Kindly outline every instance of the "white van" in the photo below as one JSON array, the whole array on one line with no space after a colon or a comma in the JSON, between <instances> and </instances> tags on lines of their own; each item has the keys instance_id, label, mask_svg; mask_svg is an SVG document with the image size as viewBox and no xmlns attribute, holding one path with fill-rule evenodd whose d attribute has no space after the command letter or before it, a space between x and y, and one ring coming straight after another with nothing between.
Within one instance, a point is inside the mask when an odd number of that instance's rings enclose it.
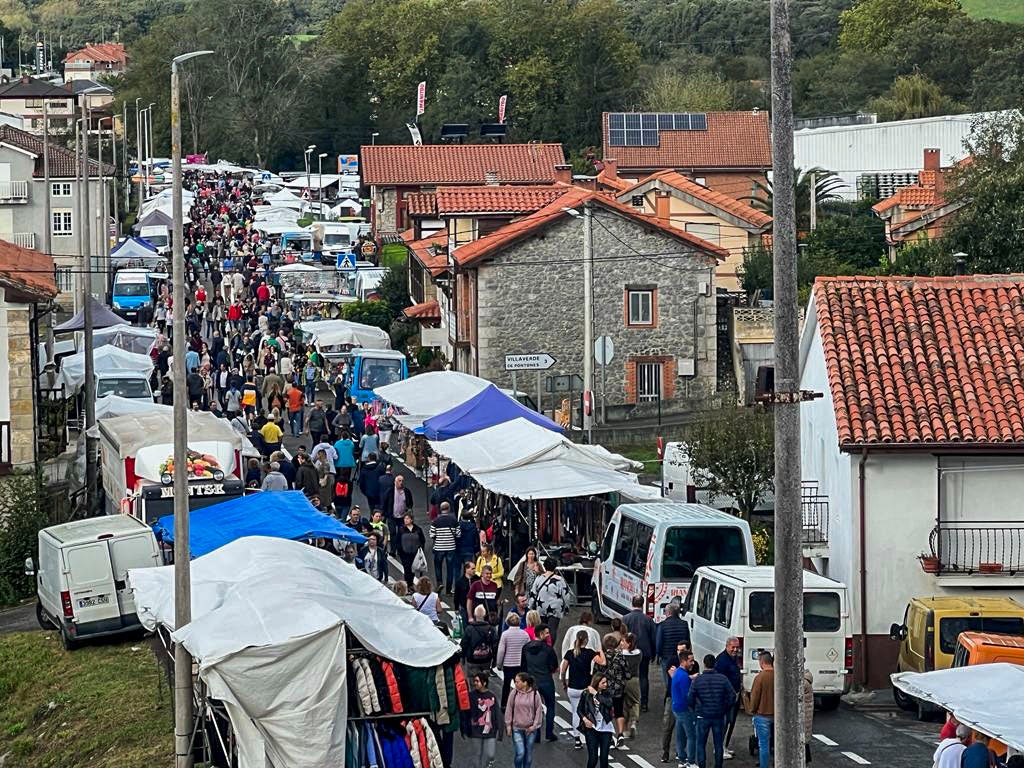
<instances>
[{"instance_id":1,"label":"white van","mask_svg":"<svg viewBox=\"0 0 1024 768\"><path fill-rule=\"evenodd\" d=\"M158 253L163 255L171 253L171 233L170 228L165 225L150 225L141 227L139 232L139 236L157 249Z\"/></svg>"},{"instance_id":2,"label":"white van","mask_svg":"<svg viewBox=\"0 0 1024 768\"><path fill-rule=\"evenodd\" d=\"M638 594L645 596L645 612L659 623L664 617L664 607L675 598L680 601L685 597L696 569L705 565L752 565L756 562L749 526L744 520L703 505L661 502L619 505L608 525L595 566L595 591L600 612L610 618L620 617L631 610L631 599Z\"/></svg>"},{"instance_id":3,"label":"white van","mask_svg":"<svg viewBox=\"0 0 1024 768\"><path fill-rule=\"evenodd\" d=\"M100 372L95 374L95 388L96 398L114 395L125 398L153 402L155 397L151 385L149 376L144 373L124 370Z\"/></svg>"},{"instance_id":4,"label":"white van","mask_svg":"<svg viewBox=\"0 0 1024 768\"><path fill-rule=\"evenodd\" d=\"M759 668L757 657L761 650L774 651L774 566L707 566L699 568L692 581L684 607L684 616L690 628L691 643L695 658L702 660L706 654L718 655L724 648L728 637L740 638L744 689L749 691ZM834 709L849 687L853 658L853 650L847 587L842 583L808 571L803 571L804 651L807 668L812 672L815 697L822 709Z\"/></svg>"},{"instance_id":5,"label":"white van","mask_svg":"<svg viewBox=\"0 0 1024 768\"><path fill-rule=\"evenodd\" d=\"M667 498L686 502L704 504L723 511L737 509L738 505L733 497L725 495L715 495L700 486L691 471L690 460L685 445L680 442L667 442L664 447L662 457L662 495ZM755 508L755 512L772 512L774 508L774 493L768 491Z\"/></svg>"},{"instance_id":6,"label":"white van","mask_svg":"<svg viewBox=\"0 0 1024 768\"><path fill-rule=\"evenodd\" d=\"M38 532L38 566L30 559L26 560L26 575L35 576L37 584L37 618L43 629L58 629L65 649L72 650L80 640L134 631L140 628L132 592L126 582L128 569L160 566L162 561L154 533L145 523L126 515L113 515L74 521L43 529Z\"/></svg>"}]
</instances>

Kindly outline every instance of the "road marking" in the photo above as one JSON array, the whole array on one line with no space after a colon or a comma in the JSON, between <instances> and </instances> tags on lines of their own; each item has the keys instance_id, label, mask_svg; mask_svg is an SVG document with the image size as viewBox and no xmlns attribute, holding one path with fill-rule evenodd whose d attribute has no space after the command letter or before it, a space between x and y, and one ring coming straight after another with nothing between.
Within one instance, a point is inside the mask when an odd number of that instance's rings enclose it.
<instances>
[{"instance_id":1,"label":"road marking","mask_svg":"<svg viewBox=\"0 0 1024 768\"><path fill-rule=\"evenodd\" d=\"M610 764L610 768L627 768L620 763L616 762L611 762Z\"/></svg>"},{"instance_id":2,"label":"road marking","mask_svg":"<svg viewBox=\"0 0 1024 768\"><path fill-rule=\"evenodd\" d=\"M837 742L836 742L825 736L820 734L813 734L813 738L814 738L827 746L833 747L838 746Z\"/></svg>"},{"instance_id":3,"label":"road marking","mask_svg":"<svg viewBox=\"0 0 1024 768\"><path fill-rule=\"evenodd\" d=\"M570 704L566 701L561 699L557 699L557 703L564 708L568 712L572 713L572 708Z\"/></svg>"},{"instance_id":4,"label":"road marking","mask_svg":"<svg viewBox=\"0 0 1024 768\"><path fill-rule=\"evenodd\" d=\"M554 721L559 727L571 732L572 728L571 724L559 716L556 715L554 718Z\"/></svg>"},{"instance_id":5,"label":"road marking","mask_svg":"<svg viewBox=\"0 0 1024 768\"><path fill-rule=\"evenodd\" d=\"M630 754L626 756L643 768L656 768L652 764L643 758L634 754Z\"/></svg>"},{"instance_id":6,"label":"road marking","mask_svg":"<svg viewBox=\"0 0 1024 768\"><path fill-rule=\"evenodd\" d=\"M852 761L861 765L871 765L870 761L867 760L855 753L846 751L841 753Z\"/></svg>"}]
</instances>

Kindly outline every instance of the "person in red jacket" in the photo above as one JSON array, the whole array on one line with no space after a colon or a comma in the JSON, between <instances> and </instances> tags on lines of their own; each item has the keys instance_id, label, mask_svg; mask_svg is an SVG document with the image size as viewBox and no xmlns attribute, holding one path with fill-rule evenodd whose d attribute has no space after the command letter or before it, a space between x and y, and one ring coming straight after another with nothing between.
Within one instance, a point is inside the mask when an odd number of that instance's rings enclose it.
<instances>
[{"instance_id":1,"label":"person in red jacket","mask_svg":"<svg viewBox=\"0 0 1024 768\"><path fill-rule=\"evenodd\" d=\"M270 291L265 282L261 282L258 286L256 292L257 298L261 305L265 307L268 303L270 298Z\"/></svg>"}]
</instances>

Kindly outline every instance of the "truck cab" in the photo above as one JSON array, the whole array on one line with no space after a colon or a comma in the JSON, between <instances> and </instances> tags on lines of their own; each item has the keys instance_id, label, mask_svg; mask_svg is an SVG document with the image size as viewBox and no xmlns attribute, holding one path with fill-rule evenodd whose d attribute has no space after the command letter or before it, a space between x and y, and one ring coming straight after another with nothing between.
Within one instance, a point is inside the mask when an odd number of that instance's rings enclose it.
<instances>
[{"instance_id":1,"label":"truck cab","mask_svg":"<svg viewBox=\"0 0 1024 768\"><path fill-rule=\"evenodd\" d=\"M393 350L375 350L360 348L353 348L350 353L347 380L349 395L359 403L370 402L376 398L373 389L408 379L408 364L404 353Z\"/></svg>"},{"instance_id":2,"label":"truck cab","mask_svg":"<svg viewBox=\"0 0 1024 768\"><path fill-rule=\"evenodd\" d=\"M141 227L139 234L141 238L157 249L158 253L166 255L171 253L171 233L169 228L165 225L151 225Z\"/></svg>"},{"instance_id":3,"label":"truck cab","mask_svg":"<svg viewBox=\"0 0 1024 768\"><path fill-rule=\"evenodd\" d=\"M152 288L150 275L147 269L122 269L115 272L112 285L111 296L112 307L115 313L130 320L138 320L147 321L152 305Z\"/></svg>"}]
</instances>

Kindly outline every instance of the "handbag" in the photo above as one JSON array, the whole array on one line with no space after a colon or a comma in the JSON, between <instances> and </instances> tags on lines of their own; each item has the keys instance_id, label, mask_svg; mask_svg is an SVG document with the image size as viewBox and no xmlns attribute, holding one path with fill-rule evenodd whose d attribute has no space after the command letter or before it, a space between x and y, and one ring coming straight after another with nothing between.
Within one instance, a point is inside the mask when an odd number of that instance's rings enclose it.
<instances>
[{"instance_id":1,"label":"handbag","mask_svg":"<svg viewBox=\"0 0 1024 768\"><path fill-rule=\"evenodd\" d=\"M417 552L412 563L412 569L415 575L422 575L426 573L427 567L427 561L422 547L417 550Z\"/></svg>"}]
</instances>

